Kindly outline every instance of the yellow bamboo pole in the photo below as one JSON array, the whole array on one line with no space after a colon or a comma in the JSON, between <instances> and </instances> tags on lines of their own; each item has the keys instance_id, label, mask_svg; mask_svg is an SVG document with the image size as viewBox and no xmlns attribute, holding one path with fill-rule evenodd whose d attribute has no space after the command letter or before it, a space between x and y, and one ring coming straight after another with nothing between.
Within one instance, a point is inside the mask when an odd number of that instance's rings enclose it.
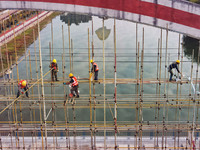
<instances>
[{"instance_id":1,"label":"yellow bamboo pole","mask_svg":"<svg viewBox=\"0 0 200 150\"><path fill-rule=\"evenodd\" d=\"M52 61L54 58L54 44L53 31L53 23L51 19L51 39L52 41L51 42L52 46L51 44L52 54Z\"/></svg>"},{"instance_id":2,"label":"yellow bamboo pole","mask_svg":"<svg viewBox=\"0 0 200 150\"><path fill-rule=\"evenodd\" d=\"M72 72L74 72L73 61L73 40L71 38L71 66Z\"/></svg>"},{"instance_id":3,"label":"yellow bamboo pole","mask_svg":"<svg viewBox=\"0 0 200 150\"><path fill-rule=\"evenodd\" d=\"M72 72L71 63L71 45L70 40L71 42L70 33L70 23L68 19L68 33L69 47L69 56L70 68L70 72Z\"/></svg>"},{"instance_id":4,"label":"yellow bamboo pole","mask_svg":"<svg viewBox=\"0 0 200 150\"><path fill-rule=\"evenodd\" d=\"M144 61L144 29L143 27L142 38L142 46L141 61L140 80L140 104L139 109L140 107L139 112L139 125L140 123L139 130L139 142L140 140L139 144L139 148L143 147L142 146L142 132L143 134L142 128L143 124L142 126L143 122L143 75L144 63L143 65Z\"/></svg>"},{"instance_id":5,"label":"yellow bamboo pole","mask_svg":"<svg viewBox=\"0 0 200 150\"><path fill-rule=\"evenodd\" d=\"M15 29L13 29L14 35L14 40L15 54L15 58L16 64L17 76L17 80L19 84L19 77L18 70L18 66L17 59L18 61L17 53L16 42Z\"/></svg>"},{"instance_id":6,"label":"yellow bamboo pole","mask_svg":"<svg viewBox=\"0 0 200 150\"><path fill-rule=\"evenodd\" d=\"M93 79L93 105L94 103L93 108L94 106L93 110L94 116L93 114L94 126L94 136L93 134L94 139L94 143L92 148L95 149L96 149L96 103L95 88L95 82ZM94 60L94 30L93 27L94 29L93 25L94 27L93 22L93 17L92 19L92 60Z\"/></svg>"},{"instance_id":7,"label":"yellow bamboo pole","mask_svg":"<svg viewBox=\"0 0 200 150\"><path fill-rule=\"evenodd\" d=\"M105 54L104 39L104 17L102 21L103 31L103 81L104 85L103 83L104 87L103 85L104 89L103 87L104 91L104 149L106 149L106 127L105 129L106 123L106 100L105 102L106 98L105 96L106 92L106 88L105 77Z\"/></svg>"},{"instance_id":8,"label":"yellow bamboo pole","mask_svg":"<svg viewBox=\"0 0 200 150\"><path fill-rule=\"evenodd\" d=\"M115 132L115 150L117 150L118 146L117 145L117 129L118 131L117 126L117 86L116 82L117 76L117 64L116 49L116 21L114 18L114 58L115 62L114 69L115 67L114 74L115 81L114 85L115 89L115 95L114 93L115 97L115 101L114 112L114 118Z\"/></svg>"},{"instance_id":9,"label":"yellow bamboo pole","mask_svg":"<svg viewBox=\"0 0 200 150\"><path fill-rule=\"evenodd\" d=\"M91 69L90 64L90 36L89 27L88 30L88 57L89 71L89 96L90 110L90 126L91 140L91 150L93 147L93 135L92 124L93 126L92 121L93 121L92 118L92 105L91 90L91 84L90 73L91 75L90 67Z\"/></svg>"},{"instance_id":10,"label":"yellow bamboo pole","mask_svg":"<svg viewBox=\"0 0 200 150\"><path fill-rule=\"evenodd\" d=\"M24 24L23 22L23 26L24 40L24 46L25 54L26 68L26 78L28 81L28 66L26 53L27 51L26 44L26 40L25 29Z\"/></svg>"},{"instance_id":11,"label":"yellow bamboo pole","mask_svg":"<svg viewBox=\"0 0 200 150\"><path fill-rule=\"evenodd\" d=\"M166 36L166 41L165 56L165 74L164 79L166 82L166 80L167 74L166 76L167 72L167 58L168 44L168 25L167 23ZM163 150L165 146L166 148L166 144L164 147L164 143L165 129L165 118L166 120L165 115L166 113L165 110L166 112L165 108L167 99L164 104L163 111L163 124L162 139L162 148ZM164 98L166 98L166 87L167 85L165 81L164 84Z\"/></svg>"},{"instance_id":12,"label":"yellow bamboo pole","mask_svg":"<svg viewBox=\"0 0 200 150\"><path fill-rule=\"evenodd\" d=\"M46 122L46 111L45 100L44 87L43 76L44 78L43 73L42 62L42 58L41 48L40 33L40 28L38 16L37 14L37 20L38 30L38 34L39 48L39 53L40 67L40 71L41 83L42 95L43 109L44 124L45 136L45 142L47 148L47 137ZM42 126L41 127L42 129Z\"/></svg>"}]
</instances>

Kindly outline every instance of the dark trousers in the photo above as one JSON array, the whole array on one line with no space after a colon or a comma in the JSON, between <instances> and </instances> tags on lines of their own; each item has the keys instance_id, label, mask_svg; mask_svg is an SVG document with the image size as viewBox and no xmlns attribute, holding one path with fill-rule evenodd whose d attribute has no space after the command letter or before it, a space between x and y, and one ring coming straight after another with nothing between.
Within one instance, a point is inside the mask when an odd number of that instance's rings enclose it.
<instances>
[{"instance_id":1,"label":"dark trousers","mask_svg":"<svg viewBox=\"0 0 200 150\"><path fill-rule=\"evenodd\" d=\"M21 92L18 90L17 95L17 99L19 97ZM29 96L28 95L28 91L25 93L28 98ZM24 90L25 91L29 88L25 87Z\"/></svg>"},{"instance_id":2,"label":"dark trousers","mask_svg":"<svg viewBox=\"0 0 200 150\"><path fill-rule=\"evenodd\" d=\"M173 72L172 69L169 69L168 72L170 73L170 77L169 80L171 81L173 76Z\"/></svg>"},{"instance_id":3,"label":"dark trousers","mask_svg":"<svg viewBox=\"0 0 200 150\"><path fill-rule=\"evenodd\" d=\"M79 97L78 89L78 85L70 88L72 89L70 90L73 95L75 96L74 93L75 92L77 97Z\"/></svg>"},{"instance_id":4,"label":"dark trousers","mask_svg":"<svg viewBox=\"0 0 200 150\"><path fill-rule=\"evenodd\" d=\"M94 80L98 80L98 71L96 71L94 76Z\"/></svg>"},{"instance_id":5,"label":"dark trousers","mask_svg":"<svg viewBox=\"0 0 200 150\"><path fill-rule=\"evenodd\" d=\"M56 82L58 80L57 77L57 71L53 69L51 72L52 77L52 81L54 81L54 75L55 77Z\"/></svg>"}]
</instances>

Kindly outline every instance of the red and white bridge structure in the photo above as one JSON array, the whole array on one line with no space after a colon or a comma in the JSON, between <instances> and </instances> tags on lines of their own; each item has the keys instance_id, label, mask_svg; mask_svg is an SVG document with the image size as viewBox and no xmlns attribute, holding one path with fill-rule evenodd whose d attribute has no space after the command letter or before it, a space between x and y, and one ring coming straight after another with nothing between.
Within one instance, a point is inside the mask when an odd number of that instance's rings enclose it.
<instances>
[{"instance_id":1,"label":"red and white bridge structure","mask_svg":"<svg viewBox=\"0 0 200 150\"><path fill-rule=\"evenodd\" d=\"M200 39L200 5L193 3L188 2L184 0L0 0L0 9L32 9L52 11L64 11L68 12L81 13L93 15L104 17L109 17L119 19L127 20L144 24L150 25L161 28L167 28L170 30L184 34L195 38Z\"/></svg>"}]
</instances>

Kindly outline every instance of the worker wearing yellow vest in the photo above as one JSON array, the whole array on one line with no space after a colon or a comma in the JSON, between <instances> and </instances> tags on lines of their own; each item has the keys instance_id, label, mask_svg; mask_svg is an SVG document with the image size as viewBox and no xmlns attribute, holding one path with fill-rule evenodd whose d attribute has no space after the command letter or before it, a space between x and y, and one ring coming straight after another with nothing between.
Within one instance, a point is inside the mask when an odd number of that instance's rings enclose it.
<instances>
[{"instance_id":1,"label":"worker wearing yellow vest","mask_svg":"<svg viewBox=\"0 0 200 150\"><path fill-rule=\"evenodd\" d=\"M55 80L58 81L59 81L57 78L57 72L60 70L58 68L56 59L53 59L52 63L48 66L52 69L51 73L52 71L52 81L54 81L54 77L55 75Z\"/></svg>"},{"instance_id":2,"label":"worker wearing yellow vest","mask_svg":"<svg viewBox=\"0 0 200 150\"><path fill-rule=\"evenodd\" d=\"M172 69L175 68L178 72L179 73L181 74L181 78L182 76L182 75L178 68L178 64L180 64L180 60L176 60L176 62L173 62L173 63L169 65L168 70L169 74L170 72L170 77L169 81L172 81L172 78L174 74L173 73Z\"/></svg>"},{"instance_id":3,"label":"worker wearing yellow vest","mask_svg":"<svg viewBox=\"0 0 200 150\"><path fill-rule=\"evenodd\" d=\"M77 79L71 72L69 75L69 79L70 78L72 79L68 82L63 83L64 85L69 84L71 84L71 90L70 88L71 93L71 95L72 93L74 97L75 96L74 91L76 93L76 97L79 98L78 88L79 86Z\"/></svg>"},{"instance_id":4,"label":"worker wearing yellow vest","mask_svg":"<svg viewBox=\"0 0 200 150\"><path fill-rule=\"evenodd\" d=\"M92 65L91 72L94 73L94 80L98 80L98 73L99 69L97 64L91 59L91 61L90 61Z\"/></svg>"},{"instance_id":5,"label":"worker wearing yellow vest","mask_svg":"<svg viewBox=\"0 0 200 150\"><path fill-rule=\"evenodd\" d=\"M18 86L17 99L20 95L20 93L24 94L25 93L21 90L24 89L24 91L29 90L27 89L29 88L26 80L21 80L18 84ZM28 91L26 93L27 98L28 97L29 99L28 92Z\"/></svg>"}]
</instances>

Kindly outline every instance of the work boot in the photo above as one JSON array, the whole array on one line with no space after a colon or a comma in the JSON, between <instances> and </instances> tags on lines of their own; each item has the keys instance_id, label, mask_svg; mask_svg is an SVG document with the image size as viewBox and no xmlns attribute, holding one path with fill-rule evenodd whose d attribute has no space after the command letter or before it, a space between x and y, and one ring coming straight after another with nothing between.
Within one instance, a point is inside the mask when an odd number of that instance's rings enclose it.
<instances>
[{"instance_id":1,"label":"work boot","mask_svg":"<svg viewBox=\"0 0 200 150\"><path fill-rule=\"evenodd\" d=\"M60 81L57 79L57 75L55 75L55 76L56 81Z\"/></svg>"}]
</instances>

